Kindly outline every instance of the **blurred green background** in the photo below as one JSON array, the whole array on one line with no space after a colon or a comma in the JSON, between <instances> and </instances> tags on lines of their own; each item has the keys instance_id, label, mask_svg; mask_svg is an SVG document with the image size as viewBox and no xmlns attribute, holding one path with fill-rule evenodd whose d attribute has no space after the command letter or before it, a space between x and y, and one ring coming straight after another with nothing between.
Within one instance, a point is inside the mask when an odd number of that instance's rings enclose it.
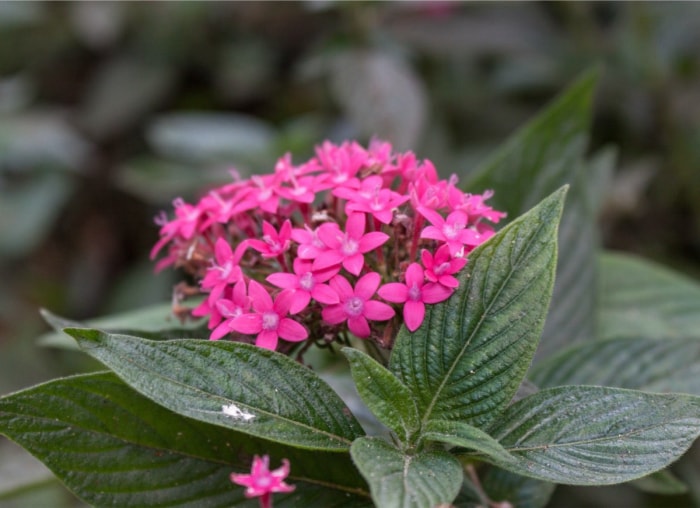
<instances>
[{"instance_id":1,"label":"blurred green background","mask_svg":"<svg viewBox=\"0 0 700 508\"><path fill-rule=\"evenodd\" d=\"M153 276L148 252L158 235L152 218L178 196L193 200L209 186L230 180L230 169L244 174L269 171L277 157L291 150L296 161L306 159L321 140L368 139L376 135L434 161L443 175L464 174L583 71L595 65L601 69L590 147L617 145L619 165L605 199L601 222L604 246L635 252L699 277L700 266L700 3L565 3L337 2L128 3L116 2L37 3L1 1L0 6L0 340L0 394L94 366L80 354L36 346L34 339L48 328L37 313L41 307L76 320L168 300L177 276L169 272ZM46 474L5 441L0 441L0 490ZM44 500L23 501L16 506L56 506L73 501L48 488ZM578 506L603 506L598 499L582 494Z\"/></svg>"}]
</instances>

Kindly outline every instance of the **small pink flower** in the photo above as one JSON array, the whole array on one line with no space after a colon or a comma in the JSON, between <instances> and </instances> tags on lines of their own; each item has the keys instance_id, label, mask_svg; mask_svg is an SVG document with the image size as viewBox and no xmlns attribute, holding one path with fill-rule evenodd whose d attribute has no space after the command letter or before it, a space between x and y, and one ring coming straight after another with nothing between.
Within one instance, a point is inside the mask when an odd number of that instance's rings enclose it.
<instances>
[{"instance_id":1,"label":"small pink flower","mask_svg":"<svg viewBox=\"0 0 700 508\"><path fill-rule=\"evenodd\" d=\"M393 217L393 210L409 200L409 196L403 196L387 188L383 188L384 183L383 178L377 175L373 175L366 178L362 181L360 189L354 190L344 187L336 189L333 194L337 196L348 200L346 206L346 210L348 214L355 212L364 212L372 215L378 220L384 224L389 224Z\"/></svg>"},{"instance_id":2,"label":"small pink flower","mask_svg":"<svg viewBox=\"0 0 700 508\"><path fill-rule=\"evenodd\" d=\"M339 271L333 268L320 271L312 272L312 262L296 258L293 264L294 274L284 272L274 273L268 276L266 280L275 286L284 289L290 290L294 297L289 313L295 314L304 309L309 303L312 298L323 304L336 304L339 300L336 292L325 283Z\"/></svg>"},{"instance_id":3,"label":"small pink flower","mask_svg":"<svg viewBox=\"0 0 700 508\"><path fill-rule=\"evenodd\" d=\"M256 345L268 349L275 350L279 338L292 342L298 342L304 340L308 337L308 332L300 323L286 316L290 309L294 296L291 291L282 291L274 300L263 286L254 280L251 280L248 287L254 313L246 313L234 318L229 325L233 330L246 334L257 334Z\"/></svg>"},{"instance_id":4,"label":"small pink flower","mask_svg":"<svg viewBox=\"0 0 700 508\"><path fill-rule=\"evenodd\" d=\"M234 286L232 292L231 299L222 298L215 301L214 308L223 321L214 329L210 336L210 340L217 340L233 331L232 324L234 319L242 315L248 311L250 307L250 299L246 294L246 287L244 279L240 279ZM207 303L212 299L207 299Z\"/></svg>"},{"instance_id":5,"label":"small pink flower","mask_svg":"<svg viewBox=\"0 0 700 508\"><path fill-rule=\"evenodd\" d=\"M304 229L298 228L292 229L291 236L292 239L299 244L297 248L297 256L303 259L315 259L322 251L326 250L326 246L318 237L318 229L312 230L309 226L305 224Z\"/></svg>"},{"instance_id":6,"label":"small pink flower","mask_svg":"<svg viewBox=\"0 0 700 508\"><path fill-rule=\"evenodd\" d=\"M313 265L313 270L320 270L340 264L349 272L354 275L359 275L364 265L364 254L384 244L390 238L387 234L379 232L365 233L365 223L366 219L364 213L351 213L348 218L346 224L347 232L343 232L336 223L325 223L318 227L318 237L326 245L327 250L320 252Z\"/></svg>"},{"instance_id":7,"label":"small pink flower","mask_svg":"<svg viewBox=\"0 0 700 508\"><path fill-rule=\"evenodd\" d=\"M287 484L284 481L290 473L290 465L288 459L282 459L282 466L272 471L269 470L269 456L265 455L262 457L255 455L253 461L250 474L231 473L230 478L233 483L246 487L245 496L248 498L260 497L260 504L261 508L272 508L272 493L288 493L295 490L295 486Z\"/></svg>"},{"instance_id":8,"label":"small pink flower","mask_svg":"<svg viewBox=\"0 0 700 508\"><path fill-rule=\"evenodd\" d=\"M177 198L173 202L176 217L172 221L168 221L164 213L161 219L160 215L155 222L161 225L160 234L161 238L152 249L149 258L154 259L163 246L164 246L177 236L187 240L191 239L197 231L200 224L203 211L201 207L197 205L191 205L187 203L181 198Z\"/></svg>"},{"instance_id":9,"label":"small pink flower","mask_svg":"<svg viewBox=\"0 0 700 508\"><path fill-rule=\"evenodd\" d=\"M371 299L377 290L381 281L380 275L375 272L370 272L359 279L354 289L343 276L338 275L330 280L329 285L338 293L340 303L323 308L322 315L323 319L331 324L339 324L347 320L348 329L359 338L367 338L371 334L368 320L379 321L385 321L392 318L395 314L394 310L387 304Z\"/></svg>"},{"instance_id":10,"label":"small pink flower","mask_svg":"<svg viewBox=\"0 0 700 508\"><path fill-rule=\"evenodd\" d=\"M239 264L240 258L234 254L229 244L225 239L221 237L217 239L215 246L215 261L212 267L208 268L206 273L200 285L202 289L210 291L212 300L216 301L225 287L230 284L236 283L242 276L242 272Z\"/></svg>"},{"instance_id":11,"label":"small pink flower","mask_svg":"<svg viewBox=\"0 0 700 508\"><path fill-rule=\"evenodd\" d=\"M383 299L396 303L404 303L403 312L404 321L409 330L413 332L422 324L425 314L425 303L432 304L448 299L451 294L452 290L440 284L434 283L424 284L424 271L418 263L411 263L405 273L405 283L388 283L379 288L378 293Z\"/></svg>"},{"instance_id":12,"label":"small pink flower","mask_svg":"<svg viewBox=\"0 0 700 508\"><path fill-rule=\"evenodd\" d=\"M248 240L248 245L257 251L261 253L263 257L269 258L273 258L278 256L290 248L291 230L291 224L289 220L285 220L279 232L267 221L263 221L262 227L263 231L262 240L254 239Z\"/></svg>"},{"instance_id":13,"label":"small pink flower","mask_svg":"<svg viewBox=\"0 0 700 508\"><path fill-rule=\"evenodd\" d=\"M426 238L445 242L449 246L450 254L454 256L463 249L465 245L470 246L479 245L483 240L478 232L470 228L467 228L468 220L467 214L461 211L452 211L445 220L437 211L424 207L420 207L417 211L433 224L424 228L419 237Z\"/></svg>"},{"instance_id":14,"label":"small pink flower","mask_svg":"<svg viewBox=\"0 0 700 508\"><path fill-rule=\"evenodd\" d=\"M434 256L429 251L424 249L421 253L421 260L425 268L425 277L432 282L437 282L449 288L456 288L459 284L458 280L453 275L462 269L465 265L467 261L464 257L451 257L448 245L443 245L437 249Z\"/></svg>"}]
</instances>

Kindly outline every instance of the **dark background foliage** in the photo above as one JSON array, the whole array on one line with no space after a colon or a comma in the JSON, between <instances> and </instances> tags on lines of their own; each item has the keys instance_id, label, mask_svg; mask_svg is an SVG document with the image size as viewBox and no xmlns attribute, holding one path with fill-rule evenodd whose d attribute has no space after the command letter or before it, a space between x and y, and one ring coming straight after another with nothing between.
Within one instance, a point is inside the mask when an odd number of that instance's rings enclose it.
<instances>
[{"instance_id":1,"label":"dark background foliage","mask_svg":"<svg viewBox=\"0 0 700 508\"><path fill-rule=\"evenodd\" d=\"M269 171L277 156L292 150L296 161L309 157L318 141L354 138L365 141L376 135L434 161L443 175L464 174L583 71L597 65L601 71L590 148L617 145L619 166L606 195L600 223L605 247L635 252L696 276L700 274L700 6L695 3L472 3L430 2L384 3L310 1L289 3L134 3L102 2L56 3L0 2L0 374L0 394L43 380L93 367L79 354L36 347L33 339L46 328L37 311L42 306L74 320L168 300L176 276L167 272L154 277L147 252L158 237L152 218L178 196L193 200L209 186L229 180L228 171L234 167L242 174ZM19 453L12 469L0 464L0 490L43 474ZM602 506L618 491L598 489L596 494L577 494L581 506ZM0 450L18 453L1 441ZM654 500L638 497L635 506Z\"/></svg>"}]
</instances>

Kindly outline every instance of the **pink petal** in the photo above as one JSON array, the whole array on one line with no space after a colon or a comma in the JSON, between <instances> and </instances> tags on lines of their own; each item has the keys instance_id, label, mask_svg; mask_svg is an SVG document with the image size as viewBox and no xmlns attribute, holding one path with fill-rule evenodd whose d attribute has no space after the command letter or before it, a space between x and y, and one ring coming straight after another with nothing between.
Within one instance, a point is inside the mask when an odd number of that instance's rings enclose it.
<instances>
[{"instance_id":1,"label":"pink petal","mask_svg":"<svg viewBox=\"0 0 700 508\"><path fill-rule=\"evenodd\" d=\"M296 314L301 311L308 306L311 299L311 295L309 292L302 290L295 290L289 311L290 314ZM336 302L329 302L332 303L338 303ZM337 294L336 297L337 300Z\"/></svg>"},{"instance_id":2,"label":"pink petal","mask_svg":"<svg viewBox=\"0 0 700 508\"><path fill-rule=\"evenodd\" d=\"M420 238L426 238L436 240L445 240L445 236L443 232L434 226L427 226L420 232Z\"/></svg>"},{"instance_id":3,"label":"pink petal","mask_svg":"<svg viewBox=\"0 0 700 508\"><path fill-rule=\"evenodd\" d=\"M256 341L256 346L266 349L275 350L278 342L278 333L275 331L263 331L258 334Z\"/></svg>"},{"instance_id":4,"label":"pink petal","mask_svg":"<svg viewBox=\"0 0 700 508\"><path fill-rule=\"evenodd\" d=\"M464 244L474 246L481 244L484 240L483 236L471 229L467 228L459 232L459 240Z\"/></svg>"},{"instance_id":5,"label":"pink petal","mask_svg":"<svg viewBox=\"0 0 700 508\"><path fill-rule=\"evenodd\" d=\"M214 329L210 336L210 340L218 340L231 332L231 330L229 321L224 321Z\"/></svg>"},{"instance_id":6,"label":"pink petal","mask_svg":"<svg viewBox=\"0 0 700 508\"><path fill-rule=\"evenodd\" d=\"M242 278L234 285L233 292L233 301L238 305L247 310L249 307L250 302L246 294L246 286L245 282Z\"/></svg>"},{"instance_id":7,"label":"pink petal","mask_svg":"<svg viewBox=\"0 0 700 508\"><path fill-rule=\"evenodd\" d=\"M298 285L298 279L297 275L292 274L284 272L277 272L279 273L274 273L268 276L266 279L269 283L279 288L286 289L295 289Z\"/></svg>"},{"instance_id":8,"label":"pink petal","mask_svg":"<svg viewBox=\"0 0 700 508\"><path fill-rule=\"evenodd\" d=\"M344 309L342 304L338 304L325 307L322 311L322 317L325 322L332 324L338 324L344 321L348 317Z\"/></svg>"},{"instance_id":9,"label":"pink petal","mask_svg":"<svg viewBox=\"0 0 700 508\"><path fill-rule=\"evenodd\" d=\"M324 270L339 264L343 261L344 257L337 251L333 250L329 250L318 253L316 258L313 263L312 267L314 271L319 270Z\"/></svg>"},{"instance_id":10,"label":"pink petal","mask_svg":"<svg viewBox=\"0 0 700 508\"><path fill-rule=\"evenodd\" d=\"M229 244L225 239L220 237L216 242L215 247L215 253L216 261L221 265L225 264L225 262L229 260L233 257L233 253L231 248Z\"/></svg>"},{"instance_id":11,"label":"pink petal","mask_svg":"<svg viewBox=\"0 0 700 508\"><path fill-rule=\"evenodd\" d=\"M254 314L244 314L235 318L230 321L230 328L244 334L252 334L259 333L262 329L262 314Z\"/></svg>"},{"instance_id":12,"label":"pink petal","mask_svg":"<svg viewBox=\"0 0 700 508\"><path fill-rule=\"evenodd\" d=\"M415 301L407 301L404 306L403 313L404 321L406 325L411 332L415 331L423 322L425 314L425 306L423 302Z\"/></svg>"},{"instance_id":13,"label":"pink petal","mask_svg":"<svg viewBox=\"0 0 700 508\"><path fill-rule=\"evenodd\" d=\"M423 249L421 252L421 260L425 268L431 268L434 266L435 262L432 254L427 249Z\"/></svg>"},{"instance_id":14,"label":"pink petal","mask_svg":"<svg viewBox=\"0 0 700 508\"><path fill-rule=\"evenodd\" d=\"M452 288L453 289L458 287L459 283L458 279L451 275L443 275L438 278L437 282L442 285L448 288Z\"/></svg>"},{"instance_id":15,"label":"pink petal","mask_svg":"<svg viewBox=\"0 0 700 508\"><path fill-rule=\"evenodd\" d=\"M292 319L288 318L285 318L280 321L277 331L280 337L288 341L297 342L304 340L308 337L308 332L304 326Z\"/></svg>"},{"instance_id":16,"label":"pink petal","mask_svg":"<svg viewBox=\"0 0 700 508\"><path fill-rule=\"evenodd\" d=\"M364 213L359 212L357 213L351 213L347 219L345 229L349 237L355 239L360 239L363 235L365 231L366 222Z\"/></svg>"},{"instance_id":17,"label":"pink petal","mask_svg":"<svg viewBox=\"0 0 700 508\"><path fill-rule=\"evenodd\" d=\"M396 314L393 308L387 304L374 300L369 300L364 303L363 314L367 319L375 321L384 321L392 318Z\"/></svg>"},{"instance_id":18,"label":"pink petal","mask_svg":"<svg viewBox=\"0 0 700 508\"><path fill-rule=\"evenodd\" d=\"M317 228L317 236L326 246L332 249L337 249L341 247L343 234L337 224L333 223L325 223Z\"/></svg>"},{"instance_id":19,"label":"pink petal","mask_svg":"<svg viewBox=\"0 0 700 508\"><path fill-rule=\"evenodd\" d=\"M378 289L378 295L385 300L396 303L402 303L406 301L408 297L408 289L406 285L399 283L389 283L382 286Z\"/></svg>"},{"instance_id":20,"label":"pink petal","mask_svg":"<svg viewBox=\"0 0 700 508\"><path fill-rule=\"evenodd\" d=\"M333 277L329 282L330 287L339 295L340 301L344 301L350 298L355 295L352 287L348 281L341 275L336 275L338 276Z\"/></svg>"},{"instance_id":21,"label":"pink petal","mask_svg":"<svg viewBox=\"0 0 700 508\"><path fill-rule=\"evenodd\" d=\"M266 221L263 221L262 228L263 235L265 235L269 236L273 238L277 238L278 236L277 230L270 223Z\"/></svg>"},{"instance_id":22,"label":"pink petal","mask_svg":"<svg viewBox=\"0 0 700 508\"><path fill-rule=\"evenodd\" d=\"M370 333L370 328L366 319L362 316L356 316L348 318L348 328L353 334L359 338L365 338L369 337Z\"/></svg>"},{"instance_id":23,"label":"pink petal","mask_svg":"<svg viewBox=\"0 0 700 508\"><path fill-rule=\"evenodd\" d=\"M286 315L289 311L295 297L295 291L287 289L278 294L274 301L273 308L274 311L281 316Z\"/></svg>"},{"instance_id":24,"label":"pink petal","mask_svg":"<svg viewBox=\"0 0 700 508\"><path fill-rule=\"evenodd\" d=\"M430 304L438 303L447 299L451 296L453 291L449 288L437 283L427 283L422 289L421 293L423 302Z\"/></svg>"},{"instance_id":25,"label":"pink petal","mask_svg":"<svg viewBox=\"0 0 700 508\"><path fill-rule=\"evenodd\" d=\"M370 232L363 236L359 241L358 245L360 252L365 253L374 249L385 243L390 237L386 234L381 232Z\"/></svg>"},{"instance_id":26,"label":"pink petal","mask_svg":"<svg viewBox=\"0 0 700 508\"><path fill-rule=\"evenodd\" d=\"M436 211L431 209L424 206L420 206L417 211L431 223L441 229L445 223L444 218Z\"/></svg>"},{"instance_id":27,"label":"pink petal","mask_svg":"<svg viewBox=\"0 0 700 508\"><path fill-rule=\"evenodd\" d=\"M293 261L293 269L295 274L300 276L307 272L311 271L312 262L298 257Z\"/></svg>"},{"instance_id":28,"label":"pink petal","mask_svg":"<svg viewBox=\"0 0 700 508\"><path fill-rule=\"evenodd\" d=\"M359 297L365 300L369 300L376 291L381 281L380 273L374 272L370 272L359 279L356 284L354 292L354 295ZM341 299L344 300L344 299L341 294Z\"/></svg>"},{"instance_id":29,"label":"pink petal","mask_svg":"<svg viewBox=\"0 0 700 508\"><path fill-rule=\"evenodd\" d=\"M273 303L272 298L264 286L254 280L250 280L248 291L255 311L260 313L271 310L273 307Z\"/></svg>"},{"instance_id":30,"label":"pink petal","mask_svg":"<svg viewBox=\"0 0 700 508\"><path fill-rule=\"evenodd\" d=\"M325 284L318 284L312 289L311 295L315 300L323 304L327 304L327 305L340 303L339 297L337 293L329 286Z\"/></svg>"},{"instance_id":31,"label":"pink petal","mask_svg":"<svg viewBox=\"0 0 700 508\"><path fill-rule=\"evenodd\" d=\"M280 243L283 243L291 238L291 232L292 228L291 226L291 222L287 218L280 229L279 233L279 237Z\"/></svg>"},{"instance_id":32,"label":"pink petal","mask_svg":"<svg viewBox=\"0 0 700 508\"><path fill-rule=\"evenodd\" d=\"M365 263L364 255L358 252L344 259L342 264L345 269L349 272L354 275L359 275L363 268Z\"/></svg>"},{"instance_id":33,"label":"pink petal","mask_svg":"<svg viewBox=\"0 0 700 508\"><path fill-rule=\"evenodd\" d=\"M406 286L408 287L412 287L416 285L421 288L424 282L424 273L422 267L417 263L411 263L407 269L405 274Z\"/></svg>"}]
</instances>

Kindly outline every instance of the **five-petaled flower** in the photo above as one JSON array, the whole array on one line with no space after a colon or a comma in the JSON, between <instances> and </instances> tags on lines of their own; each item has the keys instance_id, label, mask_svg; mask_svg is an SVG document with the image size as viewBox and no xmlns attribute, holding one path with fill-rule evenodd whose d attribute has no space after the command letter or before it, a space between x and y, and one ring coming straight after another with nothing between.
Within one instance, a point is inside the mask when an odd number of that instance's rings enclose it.
<instances>
[{"instance_id":1,"label":"five-petaled flower","mask_svg":"<svg viewBox=\"0 0 700 508\"><path fill-rule=\"evenodd\" d=\"M338 324L347 320L347 324L350 331L359 338L367 338L371 333L368 320L379 321L384 321L392 318L395 314L394 310L387 304L371 299L377 290L381 281L380 275L375 272L370 272L359 279L354 289L342 275L338 275L331 279L329 284L338 294L341 303L325 307L322 312L323 319L331 324Z\"/></svg>"},{"instance_id":2,"label":"five-petaled flower","mask_svg":"<svg viewBox=\"0 0 700 508\"><path fill-rule=\"evenodd\" d=\"M451 289L441 284L431 282L425 283L423 268L417 263L413 263L406 269L405 283L388 283L379 288L378 293L385 300L397 303L403 303L403 313L404 321L409 330L413 332L422 324L425 314L425 303L432 304L448 299L452 292Z\"/></svg>"},{"instance_id":3,"label":"five-petaled flower","mask_svg":"<svg viewBox=\"0 0 700 508\"><path fill-rule=\"evenodd\" d=\"M293 319L286 317L291 307L294 296L291 291L283 291L277 295L274 301L264 286L252 279L249 284L248 290L254 312L242 314L231 320L229 325L231 329L244 334L257 334L256 345L263 348L275 350L280 337L291 342L298 342L307 338L308 333L304 326Z\"/></svg>"},{"instance_id":4,"label":"five-petaled flower","mask_svg":"<svg viewBox=\"0 0 700 508\"><path fill-rule=\"evenodd\" d=\"M420 207L418 211L433 225L425 227L421 233L420 237L436 240L444 242L449 246L450 254L454 256L463 250L465 245L474 246L479 244L483 241L480 234L476 231L468 227L468 217L466 213L458 210L450 213L446 219L435 211L426 207Z\"/></svg>"},{"instance_id":5,"label":"five-petaled flower","mask_svg":"<svg viewBox=\"0 0 700 508\"><path fill-rule=\"evenodd\" d=\"M270 471L269 466L269 455L261 456L255 455L253 461L250 474L231 473L230 478L233 483L246 487L245 496L248 498L260 497L260 508L272 508L272 493L288 493L295 490L295 486L284 482L290 472L290 465L288 459L282 459L282 465L277 469Z\"/></svg>"}]
</instances>

